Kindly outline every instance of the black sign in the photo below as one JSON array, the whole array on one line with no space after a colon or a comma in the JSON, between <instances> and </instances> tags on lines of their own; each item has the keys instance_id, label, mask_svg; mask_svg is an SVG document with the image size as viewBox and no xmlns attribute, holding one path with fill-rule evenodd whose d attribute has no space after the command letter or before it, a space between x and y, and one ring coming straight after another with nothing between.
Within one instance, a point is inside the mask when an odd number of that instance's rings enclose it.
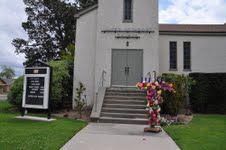
<instances>
[{"instance_id":1,"label":"black sign","mask_svg":"<svg viewBox=\"0 0 226 150\"><path fill-rule=\"evenodd\" d=\"M43 105L44 99L44 89L45 77L27 77L27 82L25 100L25 104L30 105Z\"/></svg>"}]
</instances>

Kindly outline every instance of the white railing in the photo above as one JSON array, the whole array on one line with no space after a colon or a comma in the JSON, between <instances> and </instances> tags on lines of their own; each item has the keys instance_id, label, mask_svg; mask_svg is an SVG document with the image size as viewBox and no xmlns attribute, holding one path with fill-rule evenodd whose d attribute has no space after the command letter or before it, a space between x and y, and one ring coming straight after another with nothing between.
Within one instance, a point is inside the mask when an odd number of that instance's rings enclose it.
<instances>
[{"instance_id":1,"label":"white railing","mask_svg":"<svg viewBox=\"0 0 226 150\"><path fill-rule=\"evenodd\" d=\"M95 113L97 110L97 106L98 92L99 88L104 87L104 84L106 80L105 77L107 73L104 69L101 74L101 75L100 79L98 83L98 87L96 92L96 96L94 106L95 104L94 108L95 106Z\"/></svg>"}]
</instances>

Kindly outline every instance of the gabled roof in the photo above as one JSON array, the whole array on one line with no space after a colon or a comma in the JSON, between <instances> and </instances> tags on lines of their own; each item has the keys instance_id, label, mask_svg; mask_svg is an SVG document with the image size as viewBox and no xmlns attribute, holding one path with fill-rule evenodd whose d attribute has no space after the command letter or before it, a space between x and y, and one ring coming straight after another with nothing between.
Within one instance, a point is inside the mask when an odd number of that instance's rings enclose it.
<instances>
[{"instance_id":1,"label":"gabled roof","mask_svg":"<svg viewBox=\"0 0 226 150\"><path fill-rule=\"evenodd\" d=\"M13 79L9 79L1 78L0 79L3 83L7 85L11 85L13 83Z\"/></svg>"},{"instance_id":2,"label":"gabled roof","mask_svg":"<svg viewBox=\"0 0 226 150\"><path fill-rule=\"evenodd\" d=\"M3 83L4 85L5 84L7 83L2 79L0 77L0 82L1 80L0 85ZM1 83L1 82L2 82L2 83Z\"/></svg>"}]
</instances>

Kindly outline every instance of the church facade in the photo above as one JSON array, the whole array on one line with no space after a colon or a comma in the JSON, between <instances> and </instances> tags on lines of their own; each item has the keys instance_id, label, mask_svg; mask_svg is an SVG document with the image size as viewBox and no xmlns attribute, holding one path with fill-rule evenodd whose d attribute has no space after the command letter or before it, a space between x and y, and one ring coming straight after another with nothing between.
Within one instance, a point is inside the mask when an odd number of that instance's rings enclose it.
<instances>
[{"instance_id":1,"label":"church facade","mask_svg":"<svg viewBox=\"0 0 226 150\"><path fill-rule=\"evenodd\" d=\"M159 24L158 13L158 0L99 0L97 5L92 6L84 10L77 14L77 21L76 44L74 72L74 89L78 88L79 82L83 83L86 88L86 98L89 105L94 104L99 87L110 87L114 86L125 87L129 87L133 86L144 77L153 77L156 72L158 76L164 73L188 74L192 72L226 72L226 24L218 25L193 25Z\"/></svg>"}]
</instances>

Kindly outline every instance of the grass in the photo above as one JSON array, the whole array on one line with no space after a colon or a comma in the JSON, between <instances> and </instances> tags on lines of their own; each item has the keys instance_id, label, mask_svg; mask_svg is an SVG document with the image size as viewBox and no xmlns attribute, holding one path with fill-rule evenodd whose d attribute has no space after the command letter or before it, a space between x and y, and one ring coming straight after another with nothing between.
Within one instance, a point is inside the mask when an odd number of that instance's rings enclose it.
<instances>
[{"instance_id":1,"label":"grass","mask_svg":"<svg viewBox=\"0 0 226 150\"><path fill-rule=\"evenodd\" d=\"M6 101L0 101L0 113L3 112L7 112L12 106Z\"/></svg>"},{"instance_id":2,"label":"grass","mask_svg":"<svg viewBox=\"0 0 226 150\"><path fill-rule=\"evenodd\" d=\"M182 125L166 127L165 130L174 140L182 150L221 150L226 149L226 116L220 115L195 115L192 122L188 125Z\"/></svg>"},{"instance_id":3,"label":"grass","mask_svg":"<svg viewBox=\"0 0 226 150\"><path fill-rule=\"evenodd\" d=\"M58 117L56 121L48 123L46 122L40 122L21 120L15 119L16 114L8 113L7 110L12 106L7 102L0 102L0 150L13 150L17 149L26 150L52 150L59 149L80 130L87 124L86 122L67 119L59 118Z\"/></svg>"}]
</instances>

